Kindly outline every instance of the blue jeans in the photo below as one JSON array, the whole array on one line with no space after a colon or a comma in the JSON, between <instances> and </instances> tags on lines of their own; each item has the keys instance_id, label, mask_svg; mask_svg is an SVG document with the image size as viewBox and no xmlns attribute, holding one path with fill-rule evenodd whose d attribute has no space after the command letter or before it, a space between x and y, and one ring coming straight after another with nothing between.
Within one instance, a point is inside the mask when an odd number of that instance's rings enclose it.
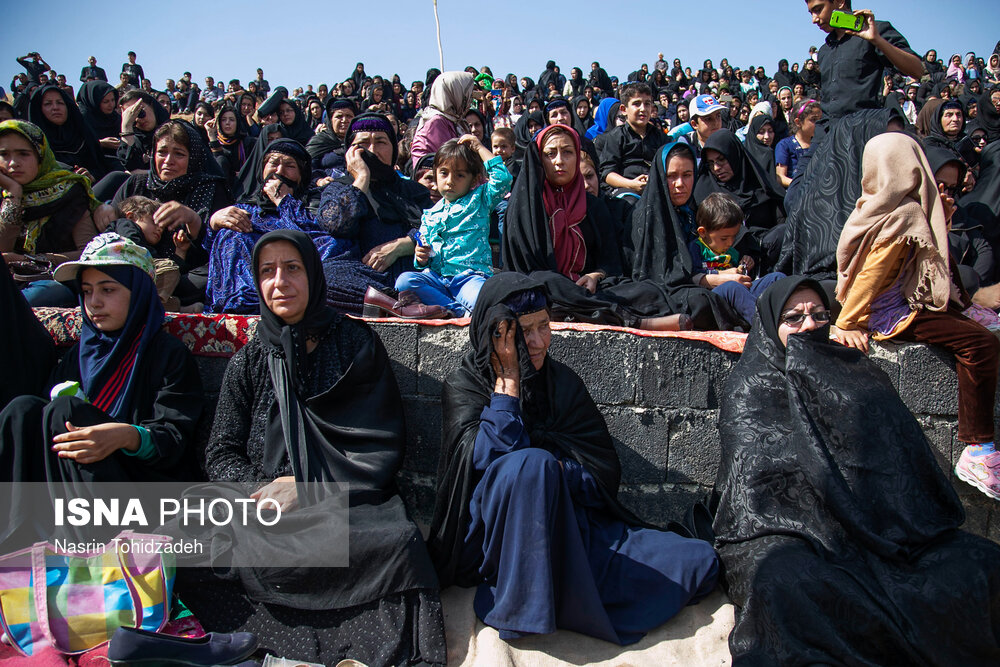
<instances>
[{"instance_id":1,"label":"blue jeans","mask_svg":"<svg viewBox=\"0 0 1000 667\"><path fill-rule=\"evenodd\" d=\"M716 287L712 291L722 295L748 323L752 323L757 299L770 285L787 276L780 272L772 272L753 281L749 290L737 281L728 281Z\"/></svg>"},{"instance_id":2,"label":"blue jeans","mask_svg":"<svg viewBox=\"0 0 1000 667\"><path fill-rule=\"evenodd\" d=\"M29 305L33 307L74 307L79 305L79 299L72 289L54 280L38 280L30 283L22 289L22 293Z\"/></svg>"},{"instance_id":3,"label":"blue jeans","mask_svg":"<svg viewBox=\"0 0 1000 667\"><path fill-rule=\"evenodd\" d=\"M472 270L467 270L454 277L441 277L429 268L418 271L403 272L396 281L395 286L396 291L413 290L424 305L441 305L458 317L470 315L482 286L488 278L484 273Z\"/></svg>"}]
</instances>

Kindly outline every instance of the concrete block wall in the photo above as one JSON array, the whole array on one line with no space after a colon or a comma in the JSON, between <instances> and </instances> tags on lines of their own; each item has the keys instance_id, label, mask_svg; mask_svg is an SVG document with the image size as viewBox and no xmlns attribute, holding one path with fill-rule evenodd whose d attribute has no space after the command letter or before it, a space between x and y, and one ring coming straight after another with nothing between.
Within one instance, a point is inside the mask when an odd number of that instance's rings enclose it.
<instances>
[{"instance_id":1,"label":"concrete block wall","mask_svg":"<svg viewBox=\"0 0 1000 667\"><path fill-rule=\"evenodd\" d=\"M622 464L621 499L642 518L660 526L681 518L687 507L710 492L717 472L720 449L717 420L724 382L739 357L705 342L665 337L645 337L617 331L578 332L554 331L549 354L573 368L583 378L606 420ZM371 322L388 350L404 402L408 434L408 448L400 481L403 494L416 519L428 523L433 510L441 424L440 395L445 378L458 367L468 347L468 328L457 326L426 326L403 322ZM952 470L962 450L955 438L957 423L957 384L953 360L945 353L920 345L875 344L870 357L888 374L907 406L913 411L966 506L966 529L1000 542L1000 505L956 478ZM208 392L216 396L227 359L202 357L198 359Z\"/></svg>"}]
</instances>

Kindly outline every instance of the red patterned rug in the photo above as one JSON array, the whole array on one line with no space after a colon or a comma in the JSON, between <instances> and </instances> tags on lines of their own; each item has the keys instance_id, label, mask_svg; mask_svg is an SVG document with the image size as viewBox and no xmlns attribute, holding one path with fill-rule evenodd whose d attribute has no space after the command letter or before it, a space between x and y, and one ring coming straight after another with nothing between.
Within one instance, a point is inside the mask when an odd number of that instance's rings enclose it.
<instances>
[{"instance_id":1,"label":"red patterned rug","mask_svg":"<svg viewBox=\"0 0 1000 667\"><path fill-rule=\"evenodd\" d=\"M183 341L195 355L230 357L252 338L259 316L215 314L187 314L167 313L165 324L167 331ZM552 329L556 331L617 331L645 337L675 338L706 342L725 351L742 353L747 334L723 331L653 332L622 327L576 323L552 323ZM70 346L79 339L81 316L78 308L34 308L35 313L59 346ZM404 320L396 318L377 318L369 321L402 324L418 324L422 326L469 326L469 318L445 320Z\"/></svg>"}]
</instances>

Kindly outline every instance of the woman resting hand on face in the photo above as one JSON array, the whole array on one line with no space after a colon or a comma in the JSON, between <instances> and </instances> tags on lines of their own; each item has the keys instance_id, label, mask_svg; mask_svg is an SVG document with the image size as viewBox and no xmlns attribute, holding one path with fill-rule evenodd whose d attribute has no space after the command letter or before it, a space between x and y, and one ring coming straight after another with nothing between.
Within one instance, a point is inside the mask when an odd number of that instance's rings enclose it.
<instances>
[{"instance_id":1,"label":"woman resting hand on face","mask_svg":"<svg viewBox=\"0 0 1000 667\"><path fill-rule=\"evenodd\" d=\"M474 606L480 620L498 629L503 640L567 629L623 645L636 642L646 633L713 590L719 571L711 544L646 526L617 500L621 466L605 422L580 378L570 368L548 357L550 338L548 300L542 283L514 272L501 272L485 282L473 311L470 333L472 349L446 383L442 395L443 425L439 489L428 545L443 585L479 586Z\"/></svg>"}]
</instances>

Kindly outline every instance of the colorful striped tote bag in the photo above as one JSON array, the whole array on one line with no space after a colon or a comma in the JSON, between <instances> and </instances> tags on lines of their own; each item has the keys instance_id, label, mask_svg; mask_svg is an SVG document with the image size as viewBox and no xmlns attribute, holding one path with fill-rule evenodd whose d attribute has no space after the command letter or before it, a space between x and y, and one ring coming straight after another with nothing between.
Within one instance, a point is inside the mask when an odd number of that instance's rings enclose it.
<instances>
[{"instance_id":1,"label":"colorful striped tote bag","mask_svg":"<svg viewBox=\"0 0 1000 667\"><path fill-rule=\"evenodd\" d=\"M161 553L162 545L171 542L171 537L124 531L101 548L82 553L59 553L52 544L46 542L0 557L0 624L17 648L28 657L45 648L53 648L65 654L82 653L109 641L117 627L136 627L155 632L161 630L169 619L170 602L174 580L173 555Z\"/></svg>"}]
</instances>

